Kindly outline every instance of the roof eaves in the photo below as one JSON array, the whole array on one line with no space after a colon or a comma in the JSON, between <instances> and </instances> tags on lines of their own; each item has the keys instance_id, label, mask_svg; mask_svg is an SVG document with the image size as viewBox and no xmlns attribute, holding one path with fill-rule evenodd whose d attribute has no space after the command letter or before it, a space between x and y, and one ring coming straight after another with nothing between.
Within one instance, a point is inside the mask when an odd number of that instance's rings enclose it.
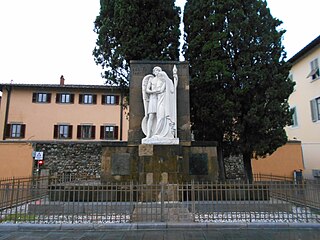
<instances>
[{"instance_id":1,"label":"roof eaves","mask_svg":"<svg viewBox=\"0 0 320 240\"><path fill-rule=\"evenodd\" d=\"M301 50L288 60L288 62L293 63L297 61L307 53L310 51L318 45L320 44L320 35L312 41Z\"/></svg>"},{"instance_id":2,"label":"roof eaves","mask_svg":"<svg viewBox=\"0 0 320 240\"><path fill-rule=\"evenodd\" d=\"M99 89L114 90L121 89L117 86L97 85L71 85L73 84L67 85L62 85L64 86L57 84L19 84L3 83L5 84L0 84L0 88L7 86L17 87L24 88L46 88L65 89Z\"/></svg>"}]
</instances>

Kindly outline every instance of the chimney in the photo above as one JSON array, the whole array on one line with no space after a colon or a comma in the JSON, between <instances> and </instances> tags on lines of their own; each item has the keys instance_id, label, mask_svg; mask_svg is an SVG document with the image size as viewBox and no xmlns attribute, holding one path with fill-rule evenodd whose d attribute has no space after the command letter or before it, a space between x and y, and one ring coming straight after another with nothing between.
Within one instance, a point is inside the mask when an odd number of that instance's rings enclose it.
<instances>
[{"instance_id":1,"label":"chimney","mask_svg":"<svg viewBox=\"0 0 320 240\"><path fill-rule=\"evenodd\" d=\"M64 82L65 80L63 76L64 75L61 75L60 80L60 86L64 86Z\"/></svg>"}]
</instances>

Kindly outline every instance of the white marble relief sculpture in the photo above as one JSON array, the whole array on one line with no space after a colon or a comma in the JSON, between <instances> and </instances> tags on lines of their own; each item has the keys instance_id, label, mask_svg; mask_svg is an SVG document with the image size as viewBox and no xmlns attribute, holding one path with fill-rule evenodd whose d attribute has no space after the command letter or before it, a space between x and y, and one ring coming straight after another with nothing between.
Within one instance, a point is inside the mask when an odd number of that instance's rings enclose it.
<instances>
[{"instance_id":1,"label":"white marble relief sculpture","mask_svg":"<svg viewBox=\"0 0 320 240\"><path fill-rule=\"evenodd\" d=\"M153 68L153 75L151 74L145 76L142 81L142 93L145 115L142 121L142 130L146 137L142 139L142 144L179 144L179 140L177 137L177 100L176 92L178 81L177 69L174 64L173 71L173 82L161 68L157 66Z\"/></svg>"}]
</instances>

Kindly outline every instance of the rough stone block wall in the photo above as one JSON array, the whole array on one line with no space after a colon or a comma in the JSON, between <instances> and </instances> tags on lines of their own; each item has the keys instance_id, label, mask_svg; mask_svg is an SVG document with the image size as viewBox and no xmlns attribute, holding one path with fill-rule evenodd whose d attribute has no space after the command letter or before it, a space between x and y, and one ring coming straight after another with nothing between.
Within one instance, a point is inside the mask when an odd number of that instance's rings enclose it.
<instances>
[{"instance_id":1,"label":"rough stone block wall","mask_svg":"<svg viewBox=\"0 0 320 240\"><path fill-rule=\"evenodd\" d=\"M49 142L44 143L35 143L35 151L44 151L44 164L43 169L48 169L50 174L69 174L82 175L91 177L100 177L101 167L101 158L102 148L101 143L83 143L67 142L63 143Z\"/></svg>"},{"instance_id":2,"label":"rough stone block wall","mask_svg":"<svg viewBox=\"0 0 320 240\"><path fill-rule=\"evenodd\" d=\"M224 160L225 167L226 179L235 180L240 180L245 179L244 170L243 160L241 155L237 155L239 156L233 156L225 157Z\"/></svg>"}]
</instances>

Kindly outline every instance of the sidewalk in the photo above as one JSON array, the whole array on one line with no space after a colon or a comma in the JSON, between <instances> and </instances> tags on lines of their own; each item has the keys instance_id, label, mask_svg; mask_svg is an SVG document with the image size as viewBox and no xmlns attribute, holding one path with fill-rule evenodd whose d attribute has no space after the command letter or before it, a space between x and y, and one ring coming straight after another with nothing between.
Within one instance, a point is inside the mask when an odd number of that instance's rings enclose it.
<instances>
[{"instance_id":1,"label":"sidewalk","mask_svg":"<svg viewBox=\"0 0 320 240\"><path fill-rule=\"evenodd\" d=\"M216 239L220 240L243 239L266 240L318 240L320 235L320 224L265 224L246 223L242 224L232 223L206 224L185 224L153 223L139 224L109 224L105 225L87 224L4 224L0 224L0 240L35 240L39 239L50 240L50 239L57 240L98 240L102 239L119 240L181 240L207 240Z\"/></svg>"}]
</instances>

